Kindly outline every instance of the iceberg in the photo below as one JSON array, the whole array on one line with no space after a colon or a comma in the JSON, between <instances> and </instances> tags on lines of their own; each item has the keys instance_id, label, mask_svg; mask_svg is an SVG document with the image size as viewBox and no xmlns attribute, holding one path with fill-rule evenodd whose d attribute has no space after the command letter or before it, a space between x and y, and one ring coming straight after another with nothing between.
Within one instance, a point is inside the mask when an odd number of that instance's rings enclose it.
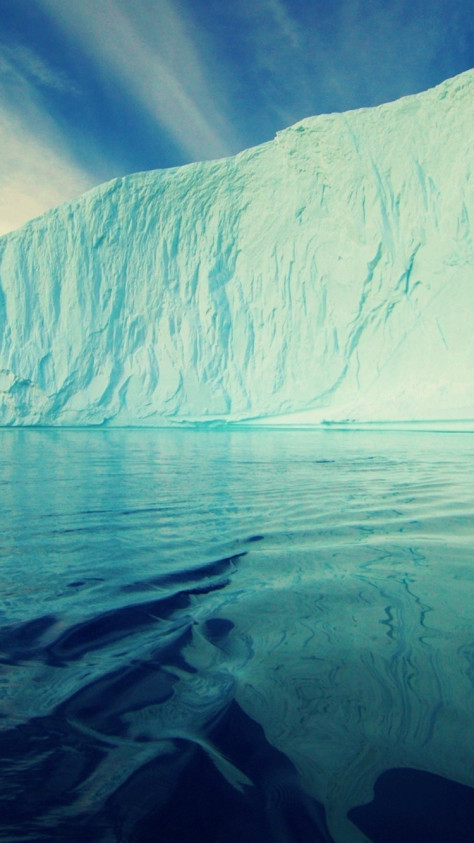
<instances>
[{"instance_id":1,"label":"iceberg","mask_svg":"<svg viewBox=\"0 0 474 843\"><path fill-rule=\"evenodd\" d=\"M117 178L55 209L0 238L0 425L83 425L152 426L216 423L315 424L319 423L474 419L474 258L472 221L474 217L474 71L469 71L430 90L379 107L308 118L278 133L274 139L231 158Z\"/></svg>"}]
</instances>

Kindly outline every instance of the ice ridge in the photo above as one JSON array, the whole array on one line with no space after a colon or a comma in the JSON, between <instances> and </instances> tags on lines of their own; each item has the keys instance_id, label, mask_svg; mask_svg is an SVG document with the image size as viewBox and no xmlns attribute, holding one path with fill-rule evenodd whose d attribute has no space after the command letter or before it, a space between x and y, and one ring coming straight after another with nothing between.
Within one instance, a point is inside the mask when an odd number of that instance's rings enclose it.
<instances>
[{"instance_id":1,"label":"ice ridge","mask_svg":"<svg viewBox=\"0 0 474 843\"><path fill-rule=\"evenodd\" d=\"M0 238L0 425L159 425L220 422L307 423L376 420L474 419L474 253L473 249L474 71L469 71L428 91L375 108L308 118L276 135L276 139L227 159L137 174L109 182Z\"/></svg>"}]
</instances>

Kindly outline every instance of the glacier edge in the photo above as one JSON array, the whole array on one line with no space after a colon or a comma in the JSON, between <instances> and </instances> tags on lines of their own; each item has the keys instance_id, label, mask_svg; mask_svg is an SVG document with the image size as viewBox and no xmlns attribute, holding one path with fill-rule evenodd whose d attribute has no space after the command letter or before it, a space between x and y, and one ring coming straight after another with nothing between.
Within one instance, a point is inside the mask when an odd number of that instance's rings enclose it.
<instances>
[{"instance_id":1,"label":"glacier edge","mask_svg":"<svg viewBox=\"0 0 474 843\"><path fill-rule=\"evenodd\" d=\"M474 70L423 93L375 108L308 118L277 134L276 139L227 159L118 178L0 238L0 425L184 425L198 423L307 424L421 421L469 423L474 417L474 253L472 240L474 135Z\"/></svg>"}]
</instances>

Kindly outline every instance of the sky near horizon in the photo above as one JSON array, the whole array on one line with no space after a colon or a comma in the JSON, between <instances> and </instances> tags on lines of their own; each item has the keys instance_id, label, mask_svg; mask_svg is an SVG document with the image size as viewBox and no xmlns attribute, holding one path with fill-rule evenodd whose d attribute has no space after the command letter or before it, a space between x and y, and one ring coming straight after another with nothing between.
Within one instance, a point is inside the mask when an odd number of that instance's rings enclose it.
<instances>
[{"instance_id":1,"label":"sky near horizon","mask_svg":"<svg viewBox=\"0 0 474 843\"><path fill-rule=\"evenodd\" d=\"M474 0L0 0L0 234L12 230L38 214L111 178L146 169L161 168L230 155L274 137L275 132L310 115L376 105L429 88L474 66Z\"/></svg>"}]
</instances>

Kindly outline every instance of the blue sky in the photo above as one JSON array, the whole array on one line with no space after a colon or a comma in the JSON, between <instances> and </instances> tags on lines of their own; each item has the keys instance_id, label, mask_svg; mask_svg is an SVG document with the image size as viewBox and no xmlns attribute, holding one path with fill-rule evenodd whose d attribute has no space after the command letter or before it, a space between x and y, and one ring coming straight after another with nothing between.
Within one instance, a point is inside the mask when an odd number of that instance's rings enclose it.
<instances>
[{"instance_id":1,"label":"blue sky","mask_svg":"<svg viewBox=\"0 0 474 843\"><path fill-rule=\"evenodd\" d=\"M146 169L168 167L191 161L225 156L272 138L278 130L308 115L380 104L427 88L474 66L474 0L0 0L0 233L4 233L45 210L115 176Z\"/></svg>"}]
</instances>

